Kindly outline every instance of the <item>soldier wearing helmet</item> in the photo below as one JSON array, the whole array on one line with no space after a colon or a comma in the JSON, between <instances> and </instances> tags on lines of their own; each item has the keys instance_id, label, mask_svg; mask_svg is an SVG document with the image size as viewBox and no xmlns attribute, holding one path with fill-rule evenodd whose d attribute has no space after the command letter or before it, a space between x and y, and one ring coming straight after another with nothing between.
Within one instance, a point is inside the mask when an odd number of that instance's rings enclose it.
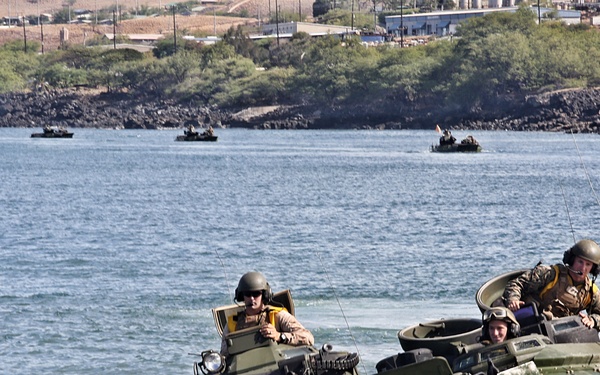
<instances>
[{"instance_id":1,"label":"soldier wearing helmet","mask_svg":"<svg viewBox=\"0 0 600 375\"><path fill-rule=\"evenodd\" d=\"M600 258L600 246L592 240L586 239L580 241L563 253L563 264L558 264L551 266L539 265L507 283L503 296L505 304L511 311L516 311L526 303L533 302L537 304L538 308L547 318L569 316L579 314L585 327L600 329L600 293L594 281L599 272ZM589 279L589 274L593 275L593 280Z\"/></svg>"},{"instance_id":2,"label":"soldier wearing helmet","mask_svg":"<svg viewBox=\"0 0 600 375\"><path fill-rule=\"evenodd\" d=\"M500 343L506 340L518 337L520 333L520 326L512 311L505 307L492 307L484 312L482 318L483 327L480 341L483 345Z\"/></svg>"},{"instance_id":3,"label":"soldier wearing helmet","mask_svg":"<svg viewBox=\"0 0 600 375\"><path fill-rule=\"evenodd\" d=\"M447 128L443 132L442 136L440 138L439 142L441 146L446 145L453 145L456 141L456 139Z\"/></svg>"},{"instance_id":4,"label":"soldier wearing helmet","mask_svg":"<svg viewBox=\"0 0 600 375\"><path fill-rule=\"evenodd\" d=\"M265 338L289 345L314 345L314 338L312 333L300 324L295 317L284 308L270 305L272 294L270 286L263 274L259 272L248 272L242 276L235 291L234 301L243 303L246 309L235 316L231 317L224 329L221 347L221 354L228 355L226 336L231 332L255 326L260 326L260 333Z\"/></svg>"}]
</instances>

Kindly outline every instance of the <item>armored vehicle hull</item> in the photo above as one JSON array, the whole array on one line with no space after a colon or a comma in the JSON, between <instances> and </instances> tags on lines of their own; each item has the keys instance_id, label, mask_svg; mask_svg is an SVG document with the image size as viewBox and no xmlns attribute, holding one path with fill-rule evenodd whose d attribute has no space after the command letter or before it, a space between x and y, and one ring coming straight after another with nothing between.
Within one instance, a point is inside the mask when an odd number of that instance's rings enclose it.
<instances>
[{"instance_id":1,"label":"armored vehicle hull","mask_svg":"<svg viewBox=\"0 0 600 375\"><path fill-rule=\"evenodd\" d=\"M194 363L194 374L215 375L219 374L228 375L302 375L306 374L317 375L358 375L356 367L360 361L357 353L335 352L330 344L323 345L321 349L308 345L293 346L266 339L261 335L259 326L228 333L225 339L229 355L225 356L214 350L207 350L200 354L201 359ZM213 309L213 315L218 333L223 336L225 326L229 317L233 316L244 309L244 305L231 305ZM273 301L286 308L289 313L294 315L294 307L290 292L286 290L273 295Z\"/></svg>"},{"instance_id":2,"label":"armored vehicle hull","mask_svg":"<svg viewBox=\"0 0 600 375\"><path fill-rule=\"evenodd\" d=\"M74 133L66 131L46 131L42 133L33 133L31 134L31 138L73 138Z\"/></svg>"},{"instance_id":3,"label":"armored vehicle hull","mask_svg":"<svg viewBox=\"0 0 600 375\"><path fill-rule=\"evenodd\" d=\"M457 143L450 145L431 145L431 152L442 152L446 153L451 152L482 152L482 147L477 144L466 144Z\"/></svg>"},{"instance_id":4,"label":"armored vehicle hull","mask_svg":"<svg viewBox=\"0 0 600 375\"><path fill-rule=\"evenodd\" d=\"M419 324L399 331L398 335L402 348L406 351L381 360L376 366L378 374L396 375L437 374L441 375L476 374L496 374L500 371L508 371L512 374L595 374L600 372L600 340L598 331L584 327L579 316L574 316L547 320L543 314L539 314L535 305L530 304L514 313L521 327L521 336L501 343L485 346L477 341L481 333L481 321L477 319L451 319ZM517 270L497 276L483 284L476 293L476 302L482 312L498 304L508 281L520 275L525 270Z\"/></svg>"},{"instance_id":5,"label":"armored vehicle hull","mask_svg":"<svg viewBox=\"0 0 600 375\"><path fill-rule=\"evenodd\" d=\"M195 142L193 141L204 142L215 142L218 140L218 136L202 136L200 135L196 136L192 136L180 135L176 137L176 141L188 141Z\"/></svg>"}]
</instances>

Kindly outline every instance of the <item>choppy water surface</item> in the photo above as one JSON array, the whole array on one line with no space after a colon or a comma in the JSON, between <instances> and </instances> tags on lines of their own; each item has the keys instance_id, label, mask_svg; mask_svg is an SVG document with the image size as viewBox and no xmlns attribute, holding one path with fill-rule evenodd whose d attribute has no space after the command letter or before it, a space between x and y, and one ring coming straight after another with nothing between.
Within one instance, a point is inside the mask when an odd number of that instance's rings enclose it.
<instances>
[{"instance_id":1,"label":"choppy water surface","mask_svg":"<svg viewBox=\"0 0 600 375\"><path fill-rule=\"evenodd\" d=\"M290 288L295 299L297 317L314 333L318 347L330 341L337 350L360 351L363 371L373 375L378 360L401 351L396 331L417 322L443 318L480 317L473 298L479 285L500 272L533 266L540 260L557 263L575 238L590 237L599 240L599 204L591 186L598 191L600 140L599 136L544 133L474 132L485 151L479 154L433 154L427 149L439 136L433 131L276 131L218 130L219 141L213 144L173 142L179 131L116 131L75 129L74 139L30 139L31 129L0 129L0 296L2 373L99 374L191 374L195 358L187 354L220 346L209 309L232 302L232 293L241 274L252 269L264 272L274 290ZM454 133L460 139L468 134Z\"/></svg>"}]
</instances>

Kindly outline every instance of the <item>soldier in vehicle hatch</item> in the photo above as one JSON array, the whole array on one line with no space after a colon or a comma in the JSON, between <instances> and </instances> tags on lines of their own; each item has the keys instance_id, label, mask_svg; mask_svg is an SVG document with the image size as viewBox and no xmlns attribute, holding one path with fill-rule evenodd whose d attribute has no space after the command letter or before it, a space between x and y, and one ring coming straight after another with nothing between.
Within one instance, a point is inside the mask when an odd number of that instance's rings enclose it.
<instances>
[{"instance_id":1,"label":"soldier in vehicle hatch","mask_svg":"<svg viewBox=\"0 0 600 375\"><path fill-rule=\"evenodd\" d=\"M482 319L483 327L480 342L485 345L500 343L508 339L517 338L520 334L520 326L512 311L505 307L491 307L483 313Z\"/></svg>"},{"instance_id":2,"label":"soldier in vehicle hatch","mask_svg":"<svg viewBox=\"0 0 600 375\"><path fill-rule=\"evenodd\" d=\"M456 138L453 136L449 130L445 129L443 132L442 136L441 136L439 141L441 146L446 145L452 145L456 142Z\"/></svg>"},{"instance_id":3,"label":"soldier in vehicle hatch","mask_svg":"<svg viewBox=\"0 0 600 375\"><path fill-rule=\"evenodd\" d=\"M479 145L478 141L471 135L468 135L466 138L461 141L461 144L472 145Z\"/></svg>"},{"instance_id":4,"label":"soldier in vehicle hatch","mask_svg":"<svg viewBox=\"0 0 600 375\"><path fill-rule=\"evenodd\" d=\"M600 256L600 246L592 240L585 239L579 241L563 254L563 264L558 264L551 266L538 264L534 269L527 271L518 277L508 282L503 295L504 304L512 311L516 311L525 304L531 302L536 303L538 309L549 319L575 315L581 316L582 322L586 327L600 329L600 291L594 282L599 272ZM592 275L593 279L589 278L588 274Z\"/></svg>"},{"instance_id":5,"label":"soldier in vehicle hatch","mask_svg":"<svg viewBox=\"0 0 600 375\"><path fill-rule=\"evenodd\" d=\"M199 133L197 133L194 126L190 124L186 133L185 133L186 135L192 137L190 136L195 136Z\"/></svg>"},{"instance_id":6,"label":"soldier in vehicle hatch","mask_svg":"<svg viewBox=\"0 0 600 375\"><path fill-rule=\"evenodd\" d=\"M314 345L314 338L312 333L300 324L295 317L288 312L285 308L268 305L272 298L272 291L265 277L259 272L248 272L242 276L235 291L235 301L244 302L245 310L230 319L227 323L223 331L221 347L221 354L228 355L226 340L228 333L255 326L261 326L260 332L262 336L280 343L291 345Z\"/></svg>"}]
</instances>

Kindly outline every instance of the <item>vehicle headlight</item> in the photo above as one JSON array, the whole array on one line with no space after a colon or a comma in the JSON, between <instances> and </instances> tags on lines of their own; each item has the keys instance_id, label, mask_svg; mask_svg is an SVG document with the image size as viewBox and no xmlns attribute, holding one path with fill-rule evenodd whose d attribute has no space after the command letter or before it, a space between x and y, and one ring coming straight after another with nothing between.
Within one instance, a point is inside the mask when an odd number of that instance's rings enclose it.
<instances>
[{"instance_id":1,"label":"vehicle headlight","mask_svg":"<svg viewBox=\"0 0 600 375\"><path fill-rule=\"evenodd\" d=\"M201 353L202 358L200 363L196 363L196 367L200 368L201 372L206 375L218 374L223 372L225 368L225 360L223 356L219 353L213 350L209 350Z\"/></svg>"}]
</instances>

